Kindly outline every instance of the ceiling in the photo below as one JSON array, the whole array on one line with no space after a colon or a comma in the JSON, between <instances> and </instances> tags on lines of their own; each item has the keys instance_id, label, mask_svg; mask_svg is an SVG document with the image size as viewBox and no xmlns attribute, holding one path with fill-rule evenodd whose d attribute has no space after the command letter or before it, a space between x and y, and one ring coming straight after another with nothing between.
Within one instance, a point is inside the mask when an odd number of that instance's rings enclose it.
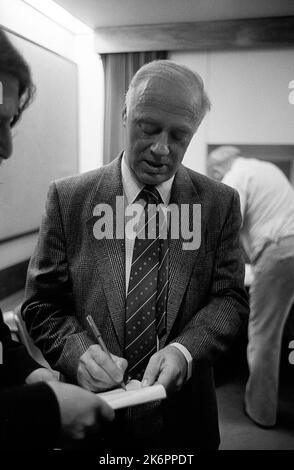
<instances>
[{"instance_id":1,"label":"ceiling","mask_svg":"<svg viewBox=\"0 0 294 470\"><path fill-rule=\"evenodd\" d=\"M294 15L294 0L55 0L55 2L62 6L72 14L89 26L93 28L116 26L151 24L188 22L250 18Z\"/></svg>"}]
</instances>

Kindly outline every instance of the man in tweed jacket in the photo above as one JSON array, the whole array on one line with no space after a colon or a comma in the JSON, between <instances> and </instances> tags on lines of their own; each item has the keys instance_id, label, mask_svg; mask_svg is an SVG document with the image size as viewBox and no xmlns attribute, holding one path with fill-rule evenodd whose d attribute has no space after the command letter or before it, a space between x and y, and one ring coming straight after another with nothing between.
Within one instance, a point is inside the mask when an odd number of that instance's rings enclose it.
<instances>
[{"instance_id":1,"label":"man in tweed jacket","mask_svg":"<svg viewBox=\"0 0 294 470\"><path fill-rule=\"evenodd\" d=\"M96 391L112 387L121 381L127 366L125 358L125 324L127 260L126 241L117 237L95 237L95 224L97 220L97 205L103 204L113 209L115 215L114 226L121 215L117 210L117 196L124 197L125 204L133 202L144 185L156 186L165 204L187 205L201 207L201 220L196 227L201 233L200 245L191 249L183 249L183 232L179 230L179 239L171 238L169 242L169 276L166 332L159 340L157 352L151 357L142 381L148 385L157 380L165 386L169 398L160 404L124 410L117 419L117 426L112 429L111 442L123 442L131 447L138 441L146 450L151 442L174 449L213 449L219 446L218 418L212 370L213 362L231 345L248 313L247 297L244 288L244 266L239 245L239 232L241 221L238 195L235 191L183 166L182 161L188 145L209 107L209 101L204 90L201 78L188 69L171 61L156 61L142 67L133 78L127 94L124 115L127 140L125 152L108 165L94 171L55 182L51 186L37 246L30 263L23 314L30 333L52 367L58 370L70 381ZM93 317L116 364L109 361L91 335L85 318L90 313Z\"/></svg>"}]
</instances>

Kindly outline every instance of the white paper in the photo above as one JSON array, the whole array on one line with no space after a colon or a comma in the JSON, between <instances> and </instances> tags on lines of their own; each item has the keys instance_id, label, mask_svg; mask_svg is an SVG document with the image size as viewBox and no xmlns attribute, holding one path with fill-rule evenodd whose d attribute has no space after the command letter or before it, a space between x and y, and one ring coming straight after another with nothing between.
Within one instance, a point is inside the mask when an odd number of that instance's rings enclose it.
<instances>
[{"instance_id":1,"label":"white paper","mask_svg":"<svg viewBox=\"0 0 294 470\"><path fill-rule=\"evenodd\" d=\"M146 387L142 387L141 382L136 380L132 380L126 384L126 390L119 388L105 392L98 393L97 395L108 403L114 410L130 406L132 406L166 398L166 392L164 388L161 384L155 384L151 386Z\"/></svg>"}]
</instances>

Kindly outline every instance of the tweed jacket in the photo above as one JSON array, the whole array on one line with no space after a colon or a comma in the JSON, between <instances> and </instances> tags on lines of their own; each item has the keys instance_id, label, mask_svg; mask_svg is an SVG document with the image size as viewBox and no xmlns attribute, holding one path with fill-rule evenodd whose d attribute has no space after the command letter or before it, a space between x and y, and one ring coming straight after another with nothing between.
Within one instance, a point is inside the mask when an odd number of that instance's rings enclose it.
<instances>
[{"instance_id":1,"label":"tweed jacket","mask_svg":"<svg viewBox=\"0 0 294 470\"><path fill-rule=\"evenodd\" d=\"M49 191L45 214L41 225L38 243L29 265L25 302L22 311L29 332L52 367L60 371L71 381L75 383L79 358L94 341L87 325L86 316L91 313L110 351L119 356L124 355L125 305L125 256L123 239L97 239L94 235L94 229L97 218L95 207L103 203L115 208L117 195L123 195L120 160L119 157L111 163L97 170L57 181L52 184ZM167 331L160 341L160 348L174 341L185 346L193 357L193 377L173 400L173 414L179 422L188 413L199 428L199 435L204 436L203 428L207 428L207 439L216 443L218 439L217 414L211 366L221 353L226 350L236 336L243 321L248 314L247 294L244 288L244 265L239 243L239 232L241 220L238 193L227 186L213 181L181 165L176 174L172 187L170 204L200 204L201 208L201 244L196 250L183 250L183 238L170 240L169 264L169 285L167 311ZM180 413L175 412L176 400Z\"/></svg>"}]
</instances>

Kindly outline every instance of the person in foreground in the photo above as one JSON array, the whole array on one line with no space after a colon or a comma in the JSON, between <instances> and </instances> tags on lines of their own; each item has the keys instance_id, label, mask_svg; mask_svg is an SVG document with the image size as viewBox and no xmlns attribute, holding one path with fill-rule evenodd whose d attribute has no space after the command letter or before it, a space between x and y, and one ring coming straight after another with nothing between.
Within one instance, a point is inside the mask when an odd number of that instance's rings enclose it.
<instances>
[{"instance_id":1,"label":"person in foreground","mask_svg":"<svg viewBox=\"0 0 294 470\"><path fill-rule=\"evenodd\" d=\"M182 166L186 149L210 106L201 77L187 68L170 60L159 60L143 66L132 79L127 95L123 118L126 134L126 148L113 162L97 170L55 182L51 185L38 243L29 266L25 301L22 310L28 330L52 367L60 371L70 381L93 391L109 389L121 383L125 375L142 380L142 387L158 382L167 390L168 398L160 402L129 408L117 414L108 445L136 449L217 449L219 445L218 417L212 367L215 360L231 345L248 313L247 295L244 286L244 266L239 244L239 232L241 219L238 195L236 191ZM162 216L160 224L169 226L169 237L141 237L141 219L152 206L157 208L157 214L173 208L170 218ZM91 314L114 360L109 359L96 342L86 322L86 316ZM183 211L183 219L177 219L177 210ZM186 236L192 224L192 236ZM132 209L139 213L132 219ZM135 222L133 230L129 222Z\"/></svg>"},{"instance_id":2,"label":"person in foreground","mask_svg":"<svg viewBox=\"0 0 294 470\"><path fill-rule=\"evenodd\" d=\"M89 433L97 433L103 421L113 420L114 414L112 409L92 393L74 385L59 383L52 372L42 367L31 358L24 346L12 340L9 329L4 322L0 309L0 353L1 358L0 369L0 444L1 450L15 450L37 448L49 449L69 439L79 440L83 438ZM23 111L30 102L34 91L29 68L22 57L10 42L4 32L0 30L0 78L1 90L0 113L0 163L4 160L9 158L12 152L11 129L20 118Z\"/></svg>"},{"instance_id":3,"label":"person in foreground","mask_svg":"<svg viewBox=\"0 0 294 470\"><path fill-rule=\"evenodd\" d=\"M282 338L284 327L294 301L294 190L287 178L277 166L269 162L243 156L238 148L231 146L223 146L212 151L208 158L208 174L239 191L243 221L241 234L244 247L252 266L254 277L250 287L250 313L248 329L248 339L247 358L249 369L249 377L246 385L245 400L245 411L254 422L265 427L272 427L277 421L279 374Z\"/></svg>"}]
</instances>

